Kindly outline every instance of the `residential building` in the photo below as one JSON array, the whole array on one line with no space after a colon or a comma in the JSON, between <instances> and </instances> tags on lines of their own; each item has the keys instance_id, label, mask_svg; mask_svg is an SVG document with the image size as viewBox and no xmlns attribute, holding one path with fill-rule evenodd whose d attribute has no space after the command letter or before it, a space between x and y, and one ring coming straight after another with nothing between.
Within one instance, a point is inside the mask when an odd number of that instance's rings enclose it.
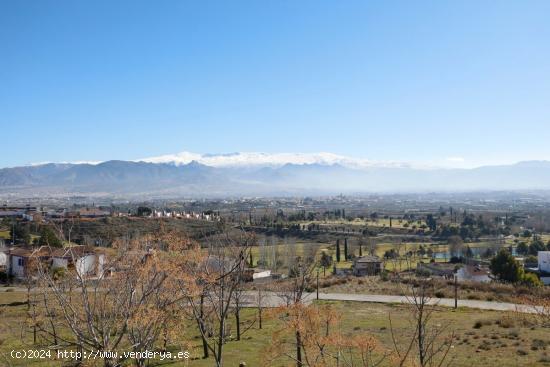
<instances>
[{"instance_id":1,"label":"residential building","mask_svg":"<svg viewBox=\"0 0 550 367\"><path fill-rule=\"evenodd\" d=\"M376 256L362 256L356 257L353 261L353 274L357 276L375 275L380 273L383 268L383 264L380 258Z\"/></svg>"},{"instance_id":2,"label":"residential building","mask_svg":"<svg viewBox=\"0 0 550 367\"><path fill-rule=\"evenodd\" d=\"M550 251L539 251L538 254L538 268L541 273L546 273L550 274Z\"/></svg>"}]
</instances>

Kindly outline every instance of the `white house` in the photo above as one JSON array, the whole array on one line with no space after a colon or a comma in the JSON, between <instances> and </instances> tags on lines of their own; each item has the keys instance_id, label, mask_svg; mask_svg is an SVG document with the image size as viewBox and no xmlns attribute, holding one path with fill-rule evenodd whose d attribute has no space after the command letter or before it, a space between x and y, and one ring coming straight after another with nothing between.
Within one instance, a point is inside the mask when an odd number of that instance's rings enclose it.
<instances>
[{"instance_id":1,"label":"white house","mask_svg":"<svg viewBox=\"0 0 550 367\"><path fill-rule=\"evenodd\" d=\"M550 251L539 251L538 254L538 267L540 272L546 273L550 273Z\"/></svg>"},{"instance_id":2,"label":"white house","mask_svg":"<svg viewBox=\"0 0 550 367\"><path fill-rule=\"evenodd\" d=\"M271 270L257 269L259 270L254 271L253 276L253 280L272 277L271 276Z\"/></svg>"},{"instance_id":3,"label":"white house","mask_svg":"<svg viewBox=\"0 0 550 367\"><path fill-rule=\"evenodd\" d=\"M492 280L489 275L490 274L489 269L476 266L466 265L457 270L457 276L459 281L470 281L486 283Z\"/></svg>"},{"instance_id":4,"label":"white house","mask_svg":"<svg viewBox=\"0 0 550 367\"><path fill-rule=\"evenodd\" d=\"M73 246L61 249L56 249L52 254L52 268L66 268L64 269L74 268L78 275L82 277L95 276L101 276L103 273L103 268L105 261L105 255L97 251L92 246Z\"/></svg>"},{"instance_id":5,"label":"white house","mask_svg":"<svg viewBox=\"0 0 550 367\"><path fill-rule=\"evenodd\" d=\"M5 272L5 273L9 272L9 262L8 249L4 247L0 244L0 272Z\"/></svg>"},{"instance_id":6,"label":"white house","mask_svg":"<svg viewBox=\"0 0 550 367\"><path fill-rule=\"evenodd\" d=\"M49 248L44 246L35 249L22 247L13 248L9 253L9 273L15 277L21 279L29 276L33 276L36 270L31 264L34 262L42 262L47 261L50 257L51 252Z\"/></svg>"}]
</instances>

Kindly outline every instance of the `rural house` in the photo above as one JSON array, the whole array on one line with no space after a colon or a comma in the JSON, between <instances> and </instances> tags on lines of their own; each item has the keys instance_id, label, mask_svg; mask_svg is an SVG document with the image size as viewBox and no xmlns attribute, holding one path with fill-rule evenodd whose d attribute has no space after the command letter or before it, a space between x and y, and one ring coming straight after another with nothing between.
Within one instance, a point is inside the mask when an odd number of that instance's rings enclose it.
<instances>
[{"instance_id":1,"label":"rural house","mask_svg":"<svg viewBox=\"0 0 550 367\"><path fill-rule=\"evenodd\" d=\"M45 246L42 246L38 248L17 247L9 251L9 273L16 278L21 279L36 274L38 263L45 263L50 259L51 249Z\"/></svg>"},{"instance_id":2,"label":"rural house","mask_svg":"<svg viewBox=\"0 0 550 367\"><path fill-rule=\"evenodd\" d=\"M103 268L105 261L105 257L103 253L99 253L97 250L90 246L71 246L71 247L56 249L52 252L51 257L52 261L51 265L52 269L63 268L76 271L79 276L84 277L88 277L101 276L103 272Z\"/></svg>"},{"instance_id":3,"label":"rural house","mask_svg":"<svg viewBox=\"0 0 550 367\"><path fill-rule=\"evenodd\" d=\"M375 275L380 273L383 268L383 264L380 258L376 256L362 256L356 257L353 261L353 274L357 276Z\"/></svg>"}]
</instances>

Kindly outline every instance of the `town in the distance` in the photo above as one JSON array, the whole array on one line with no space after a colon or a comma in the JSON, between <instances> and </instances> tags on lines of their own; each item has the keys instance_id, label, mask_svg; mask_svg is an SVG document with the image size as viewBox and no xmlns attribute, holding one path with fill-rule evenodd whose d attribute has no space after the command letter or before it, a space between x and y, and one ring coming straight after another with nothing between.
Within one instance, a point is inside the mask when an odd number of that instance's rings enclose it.
<instances>
[{"instance_id":1,"label":"town in the distance","mask_svg":"<svg viewBox=\"0 0 550 367\"><path fill-rule=\"evenodd\" d=\"M461 193L457 194L387 194L257 198L185 199L137 201L87 197L51 198L41 202L26 198L7 200L0 205L0 297L10 321L2 330L21 333L20 345L34 344L85 352L87 345L78 345L78 337L108 343L112 342L92 335L107 326L95 319L95 312L110 313L122 301L129 313L115 317L136 328L123 331L113 324L107 329L121 338L121 344L95 347L104 352L128 348L124 338L140 338L142 330L155 334L135 352L181 344L199 366L226 359L237 365L257 365L261 354L275 365L286 360L288 337L299 335L302 353L349 353L349 359L363 354L383 365L392 365L394 359L415 360L420 350L401 351L409 341L425 338L438 345L438 349L424 351L440 362L502 359L544 360L546 356L550 287L550 201L542 192ZM267 343L242 356L240 346L273 337L277 347ZM186 325L181 333L167 327L168 320ZM421 321L430 333L421 337L413 322ZM141 314L155 311L155 318L141 321ZM366 312L370 315L360 320L353 316ZM131 297L139 292L140 301Z\"/></svg>"}]
</instances>

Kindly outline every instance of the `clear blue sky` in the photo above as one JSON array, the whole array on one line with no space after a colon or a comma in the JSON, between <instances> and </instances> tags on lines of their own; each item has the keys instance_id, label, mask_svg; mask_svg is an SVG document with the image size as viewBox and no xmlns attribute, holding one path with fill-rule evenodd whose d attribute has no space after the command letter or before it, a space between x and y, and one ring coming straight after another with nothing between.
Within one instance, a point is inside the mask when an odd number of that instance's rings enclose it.
<instances>
[{"instance_id":1,"label":"clear blue sky","mask_svg":"<svg viewBox=\"0 0 550 367\"><path fill-rule=\"evenodd\" d=\"M461 156L469 164L550 158L550 1L367 1L276 0L258 1L49 1L4 0L0 2L0 130L2 141L0 167L47 161L133 159L183 151L219 153L241 151L290 152L330 152L373 159L428 162Z\"/></svg>"}]
</instances>

